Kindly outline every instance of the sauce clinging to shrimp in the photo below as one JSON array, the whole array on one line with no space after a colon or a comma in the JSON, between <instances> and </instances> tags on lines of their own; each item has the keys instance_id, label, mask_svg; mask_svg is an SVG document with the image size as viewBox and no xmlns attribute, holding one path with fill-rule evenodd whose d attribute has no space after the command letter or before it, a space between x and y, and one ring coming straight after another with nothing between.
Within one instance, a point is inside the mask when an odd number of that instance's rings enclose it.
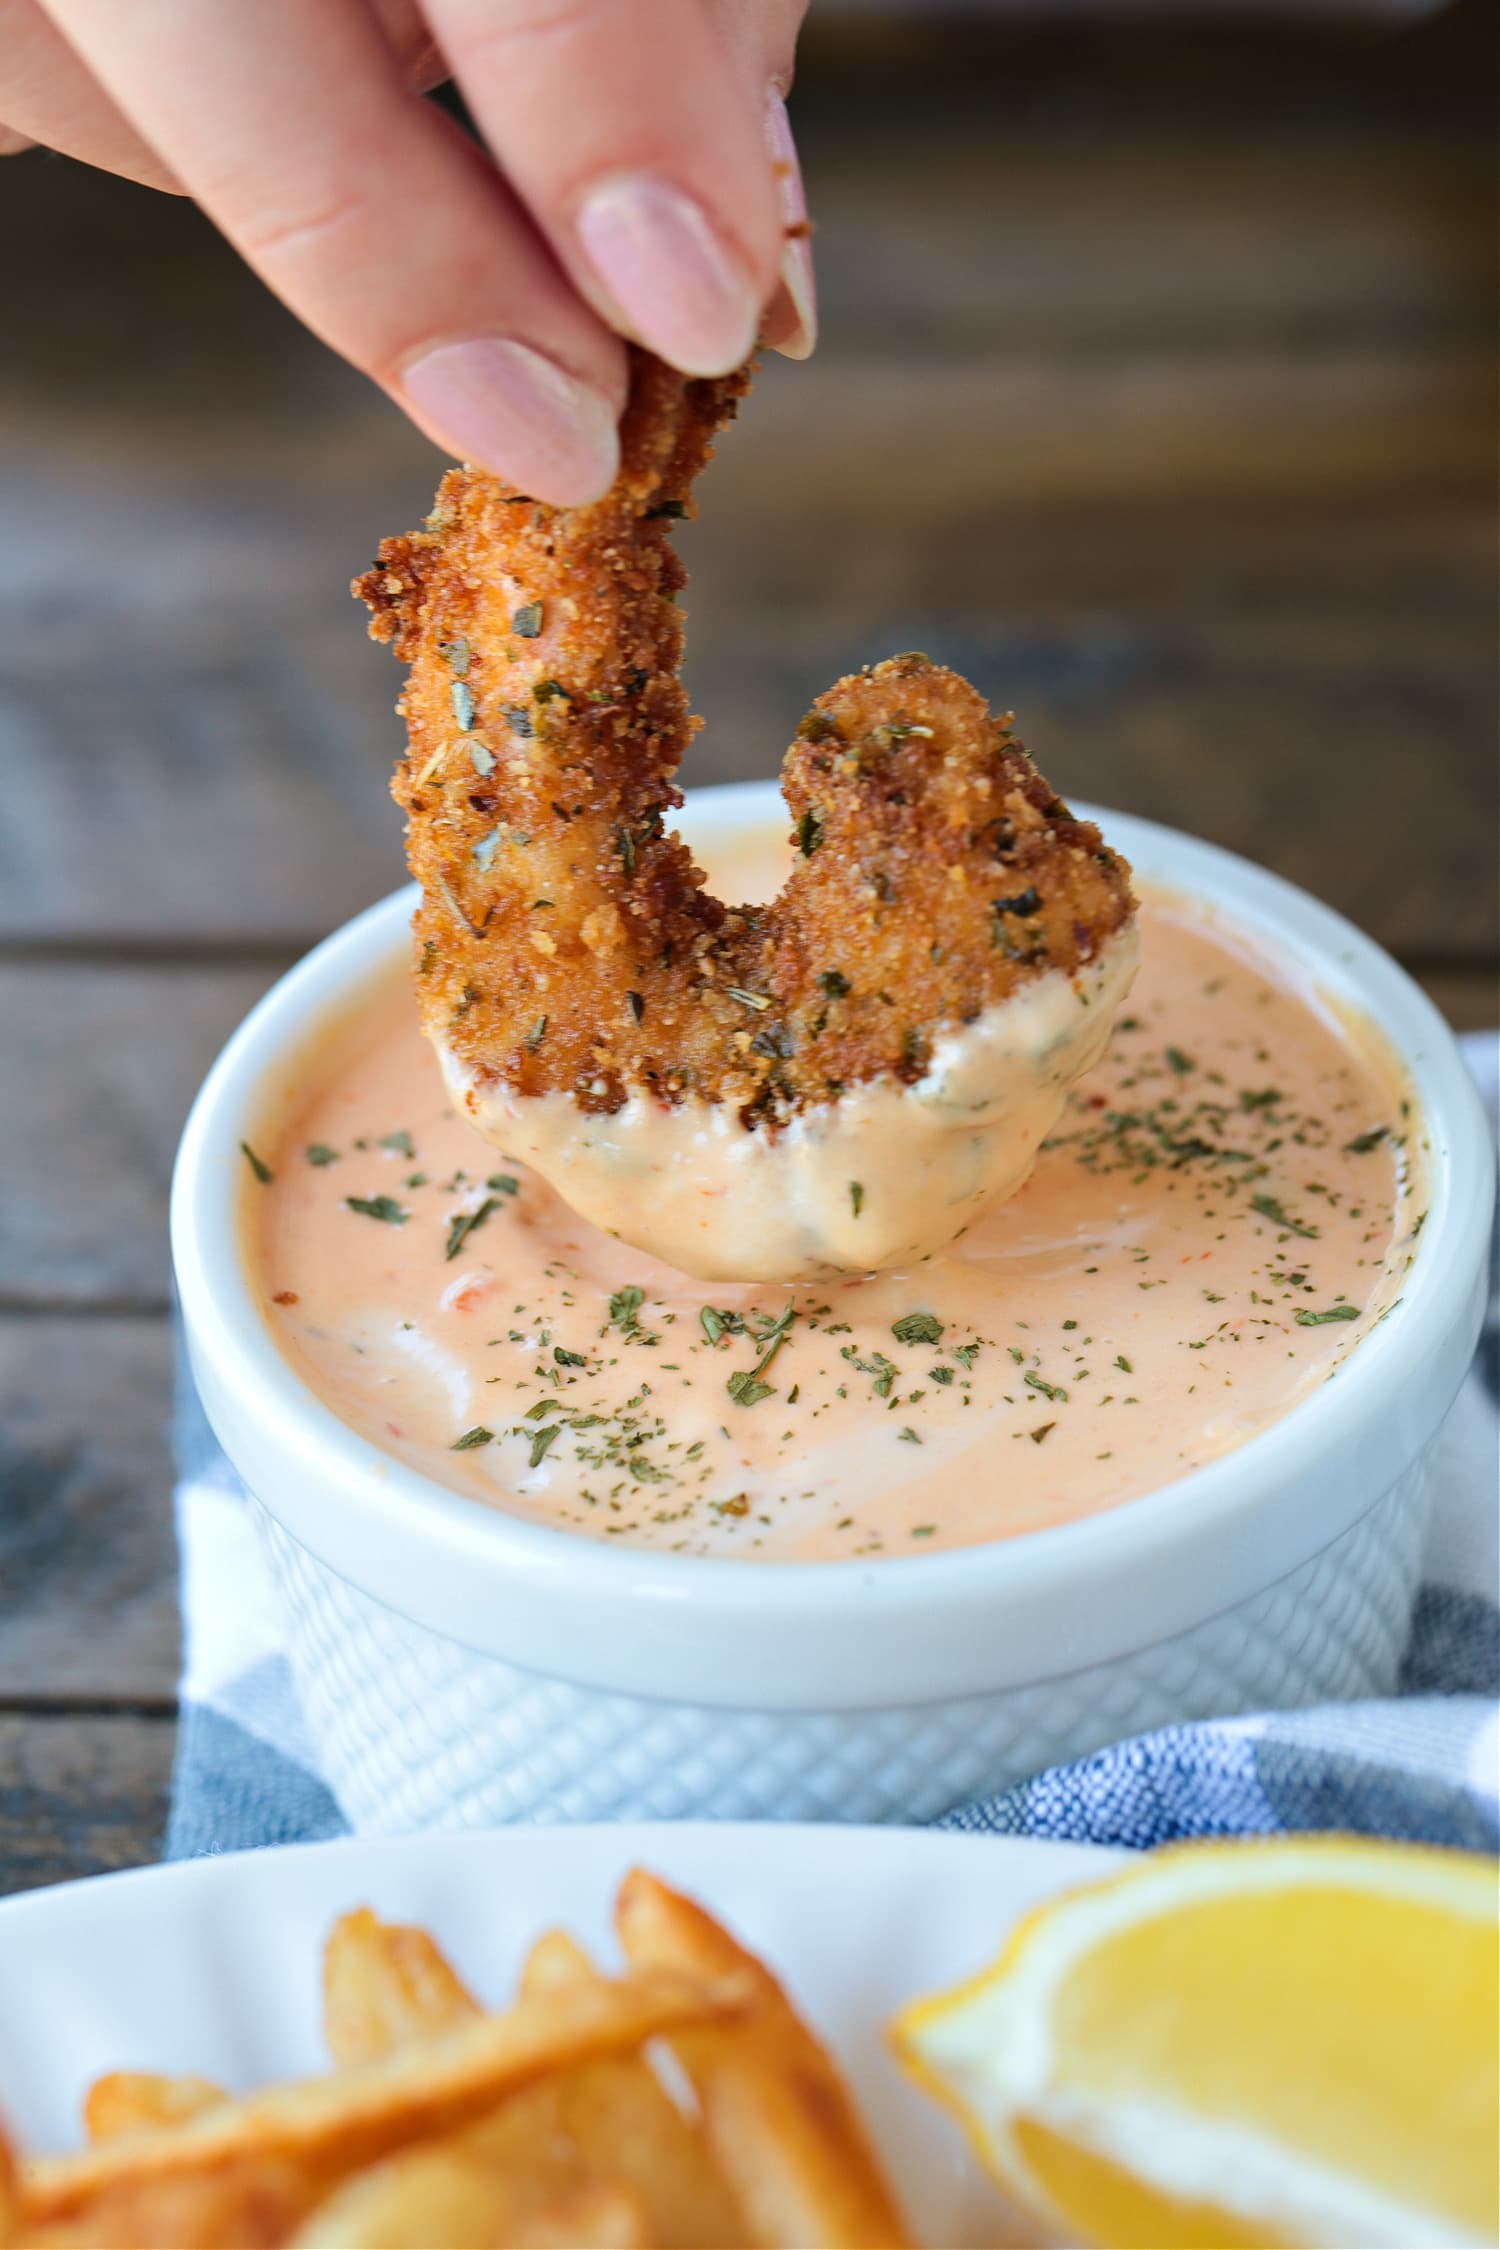
<instances>
[{"instance_id":1,"label":"sauce clinging to shrimp","mask_svg":"<svg viewBox=\"0 0 1500 2250\"><path fill-rule=\"evenodd\" d=\"M937 1257L903 1269L778 1287L695 1283L580 1220L536 1173L496 1155L453 1110L400 978L391 976L323 1037L261 1158L273 1178L246 1177L260 1287L282 1351L333 1411L393 1456L474 1498L556 1527L689 1553L784 1561L904 1555L976 1543L1086 1515L1153 1489L1242 1444L1329 1376L1397 1297L1422 1209L1403 1093L1375 1037L1343 1023L1202 907L1163 897L1143 906L1144 966L1103 1062L1077 1086L1028 1184ZM774 888L781 846L763 836L738 868L714 868L750 896Z\"/></svg>"},{"instance_id":2,"label":"sauce clinging to shrimp","mask_svg":"<svg viewBox=\"0 0 1500 2250\"><path fill-rule=\"evenodd\" d=\"M584 508L547 508L481 470L450 470L424 528L389 540L353 589L371 610L371 631L406 663L407 752L392 786L407 815L407 858L423 893L414 924L417 1004L456 1101L483 1138L525 1160L589 1219L613 1207L621 1234L702 1279L778 1280L899 1266L943 1248L1024 1178L1071 1082L1095 1060L1134 971L1137 947L1129 868L1092 823L1077 817L974 687L919 652L894 657L835 683L802 718L781 773L796 846L775 897L725 903L710 892L666 816L681 800L674 775L695 729L681 677L683 568L671 541L718 427L734 413L749 372L695 382L634 351L619 475L607 495ZM732 1248L698 1222L702 1191L733 1195L744 1214ZM642 1190L622 1208L617 1178L629 1166ZM899 1150L881 1118L905 1128Z\"/></svg>"}]
</instances>

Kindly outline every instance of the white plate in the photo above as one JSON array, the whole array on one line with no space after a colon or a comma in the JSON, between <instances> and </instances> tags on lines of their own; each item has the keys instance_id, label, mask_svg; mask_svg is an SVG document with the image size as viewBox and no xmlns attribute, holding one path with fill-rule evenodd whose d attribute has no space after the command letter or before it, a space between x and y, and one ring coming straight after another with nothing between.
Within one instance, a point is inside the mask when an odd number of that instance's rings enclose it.
<instances>
[{"instance_id":1,"label":"white plate","mask_svg":"<svg viewBox=\"0 0 1500 2250\"><path fill-rule=\"evenodd\" d=\"M484 2000L508 1997L525 1945L553 1922L612 1960L607 1913L619 1876L639 1862L696 1895L769 1961L839 2056L921 2241L959 2247L1008 2238L1008 2222L954 2127L904 2081L883 2046L883 2027L901 2001L982 1966L1020 1913L1054 1891L1101 1876L1127 1855L1071 1845L902 1830L722 1824L509 1829L337 1842L221 1856L56 1887L0 1904L0 2111L27 2151L57 2151L77 2143L80 2098L96 2074L123 2067L199 2073L238 2089L327 2068L318 2028L319 1947L333 1918L356 1904L430 1927Z\"/></svg>"}]
</instances>

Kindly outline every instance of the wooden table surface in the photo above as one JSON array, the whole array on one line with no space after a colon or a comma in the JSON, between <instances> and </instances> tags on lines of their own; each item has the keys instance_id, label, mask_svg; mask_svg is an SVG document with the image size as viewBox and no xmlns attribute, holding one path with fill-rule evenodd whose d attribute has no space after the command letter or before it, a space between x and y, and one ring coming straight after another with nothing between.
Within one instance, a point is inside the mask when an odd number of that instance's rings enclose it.
<instances>
[{"instance_id":1,"label":"wooden table surface","mask_svg":"<svg viewBox=\"0 0 1500 2250\"><path fill-rule=\"evenodd\" d=\"M810 366L771 365L710 478L704 521L689 532L691 678L707 723L688 780L771 773L800 711L838 672L899 648L925 646L1008 705L1059 786L1212 836L1312 887L1396 951L1461 1024L1496 1016L1493 296L1487 63L1468 79L1431 32L1392 54L1352 48L1154 72L1123 34L1070 48L1016 34L963 49L892 27L865 45L820 32L796 103L818 230L826 340ZM8 279L0 397L0 1819L0 1892L155 1856L172 1756L177 1634L170 1506L167 1192L174 1142L196 1083L247 1005L311 941L400 879L399 825L385 792L398 675L343 591L379 536L420 520L440 464L390 407L298 330L188 208L45 158L0 166L0 261Z\"/></svg>"}]
</instances>

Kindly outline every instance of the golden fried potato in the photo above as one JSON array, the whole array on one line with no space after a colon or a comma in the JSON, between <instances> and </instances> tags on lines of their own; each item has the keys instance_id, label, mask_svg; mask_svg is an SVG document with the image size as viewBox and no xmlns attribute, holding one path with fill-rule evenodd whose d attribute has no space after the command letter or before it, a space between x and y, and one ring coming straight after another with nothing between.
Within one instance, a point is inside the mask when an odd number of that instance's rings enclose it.
<instances>
[{"instance_id":1,"label":"golden fried potato","mask_svg":"<svg viewBox=\"0 0 1500 2250\"><path fill-rule=\"evenodd\" d=\"M89 2138L96 2142L183 2122L228 2100L224 2090L211 2081L195 2076L173 2076L154 2072L120 2071L104 2075L92 2085L84 2101L84 2125Z\"/></svg>"},{"instance_id":2,"label":"golden fried potato","mask_svg":"<svg viewBox=\"0 0 1500 2250\"><path fill-rule=\"evenodd\" d=\"M622 2250L650 2242L639 2207L623 2188L562 2182L518 2168L503 2171L453 2143L410 2152L358 2174L309 2216L294 2238L294 2250L469 2250L505 2250L505 2246L538 2243L622 2245Z\"/></svg>"},{"instance_id":3,"label":"golden fried potato","mask_svg":"<svg viewBox=\"0 0 1500 2250\"><path fill-rule=\"evenodd\" d=\"M45 2194L25 2198L26 2221L18 2238L18 2250L279 2250L315 2201L317 2189L303 2166L252 2150L200 2173L150 2175L104 2182L64 2212L47 2218L34 2207L49 2203Z\"/></svg>"},{"instance_id":4,"label":"golden fried potato","mask_svg":"<svg viewBox=\"0 0 1500 2250\"><path fill-rule=\"evenodd\" d=\"M482 2010L430 1935L424 1929L381 1922L369 1908L359 1908L339 1918L325 1946L323 1973L325 2041L336 2065L351 2065L378 2059L419 2038L452 2029L479 2016Z\"/></svg>"},{"instance_id":5,"label":"golden fried potato","mask_svg":"<svg viewBox=\"0 0 1500 2250\"><path fill-rule=\"evenodd\" d=\"M377 2230L406 2224L400 2213L418 2213L429 2186L453 2243L498 2240L520 2210L563 2209L579 2180L607 2182L631 2192L650 2241L660 2250L710 2250L743 2242L744 2228L699 2130L676 2109L648 2064L639 2056L618 2056L559 2072L500 2103L493 2115L436 2149L420 2151L349 2182L308 2227L354 2230L306 2237L342 2242L408 2239ZM325 1951L325 2033L336 2060L346 2064L369 2060L479 2012L475 2002L426 1931L382 1923L366 1908L340 1918ZM553 1932L535 1944L521 1975L522 1994L542 1995L571 1980L603 1981L585 1953L562 1932Z\"/></svg>"},{"instance_id":6,"label":"golden fried potato","mask_svg":"<svg viewBox=\"0 0 1500 2250\"><path fill-rule=\"evenodd\" d=\"M412 2144L451 2133L491 2111L506 2093L593 2058L691 2025L712 2022L744 2005L749 1989L742 1977L706 1984L674 1970L645 1970L615 1981L580 1982L544 1995L524 1995L509 2013L485 2017L368 2064L232 2101L178 2126L98 2144L77 2155L35 2163L26 2178L27 2216L36 2223L86 2210L105 2188L169 2177L209 2180L242 2162L295 2165L325 2191L354 2171Z\"/></svg>"},{"instance_id":7,"label":"golden fried potato","mask_svg":"<svg viewBox=\"0 0 1500 2250\"><path fill-rule=\"evenodd\" d=\"M507 2250L658 2250L658 2239L650 2229L640 2205L624 2187L612 2186L582 2190L534 2213L507 2238Z\"/></svg>"},{"instance_id":8,"label":"golden fried potato","mask_svg":"<svg viewBox=\"0 0 1500 2250\"><path fill-rule=\"evenodd\" d=\"M294 2238L294 2250L408 2250L427 2250L440 2243L448 2250L491 2250L506 2239L506 2223L511 2214L503 2183L488 2169L445 2145L436 2148L420 2147L360 2172L345 2182L303 2222Z\"/></svg>"},{"instance_id":9,"label":"golden fried potato","mask_svg":"<svg viewBox=\"0 0 1500 2250\"><path fill-rule=\"evenodd\" d=\"M585 1949L563 1929L551 1929L533 1942L522 1965L519 1990L537 1994L547 1992L573 1981L597 1979L600 1973Z\"/></svg>"},{"instance_id":10,"label":"golden fried potato","mask_svg":"<svg viewBox=\"0 0 1500 2250\"><path fill-rule=\"evenodd\" d=\"M643 2055L619 2053L559 2075L532 2093L552 2097L554 2129L571 2143L585 2172L622 2183L637 2197L656 2250L731 2250L747 2241L746 2223L714 2159L698 2120L684 2117ZM554 1930L535 1943L523 1969L521 1990L533 1994L553 1993L573 1980L599 1980L599 1971L568 1935ZM475 2144L492 2148L518 2124L514 2103L474 2131Z\"/></svg>"},{"instance_id":11,"label":"golden fried potato","mask_svg":"<svg viewBox=\"0 0 1500 2250\"><path fill-rule=\"evenodd\" d=\"M4 2129L0 2126L0 2250L6 2250L16 2238L21 2222L21 2202L18 2169L13 2149Z\"/></svg>"},{"instance_id":12,"label":"golden fried potato","mask_svg":"<svg viewBox=\"0 0 1500 2250\"><path fill-rule=\"evenodd\" d=\"M814 2243L822 2250L871 2250L909 2242L906 2226L872 2153L847 2090L830 2056L799 2018L773 1976L700 1907L638 1868L625 1877L616 1904L616 1925L627 1957L634 1967L671 1967L696 1976L744 1975L755 1996L729 2037L710 2025L671 2035L669 2043L699 2097L708 2141L748 2220L754 2244L797 2250Z\"/></svg>"},{"instance_id":13,"label":"golden fried potato","mask_svg":"<svg viewBox=\"0 0 1500 2250\"><path fill-rule=\"evenodd\" d=\"M484 2015L429 1934L356 1911L337 1922L325 1950L325 1994L334 2073L237 2099L204 2080L122 2071L97 2081L86 2104L93 2144L79 2155L18 2166L0 2133L0 2250L572 2250L839 2250L903 2245L906 2235L835 2067L766 1969L693 1903L638 1870L620 1887L616 1918L630 1968L611 1980L561 1931L534 1944L510 2012ZM669 2049L685 2085L681 2107L648 2058L653 2045Z\"/></svg>"}]
</instances>

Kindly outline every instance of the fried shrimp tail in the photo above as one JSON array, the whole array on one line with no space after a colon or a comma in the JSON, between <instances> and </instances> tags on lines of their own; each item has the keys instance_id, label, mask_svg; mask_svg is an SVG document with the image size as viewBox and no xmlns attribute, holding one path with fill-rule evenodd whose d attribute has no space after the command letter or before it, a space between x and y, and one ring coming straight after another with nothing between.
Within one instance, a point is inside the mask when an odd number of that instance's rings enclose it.
<instances>
[{"instance_id":1,"label":"fried shrimp tail","mask_svg":"<svg viewBox=\"0 0 1500 2250\"><path fill-rule=\"evenodd\" d=\"M713 898L668 818L682 800L674 778L695 728L680 679L683 570L670 541L719 426L734 415L748 375L692 381L637 353L616 486L596 505L568 510L544 506L469 468L447 474L425 530L388 541L354 588L410 673L402 703L410 743L393 788L408 817L408 859L423 893L414 924L416 984L423 1020L457 1101L485 1137L542 1173L585 1218L699 1277L748 1281L904 1264L946 1246L989 1202L1022 1184L1073 1080L1097 1058L1134 969L1136 945L1129 867L1061 801L973 687L922 655L899 656L837 683L803 719L782 771L792 830L792 874L769 906L733 907Z\"/></svg>"}]
</instances>

